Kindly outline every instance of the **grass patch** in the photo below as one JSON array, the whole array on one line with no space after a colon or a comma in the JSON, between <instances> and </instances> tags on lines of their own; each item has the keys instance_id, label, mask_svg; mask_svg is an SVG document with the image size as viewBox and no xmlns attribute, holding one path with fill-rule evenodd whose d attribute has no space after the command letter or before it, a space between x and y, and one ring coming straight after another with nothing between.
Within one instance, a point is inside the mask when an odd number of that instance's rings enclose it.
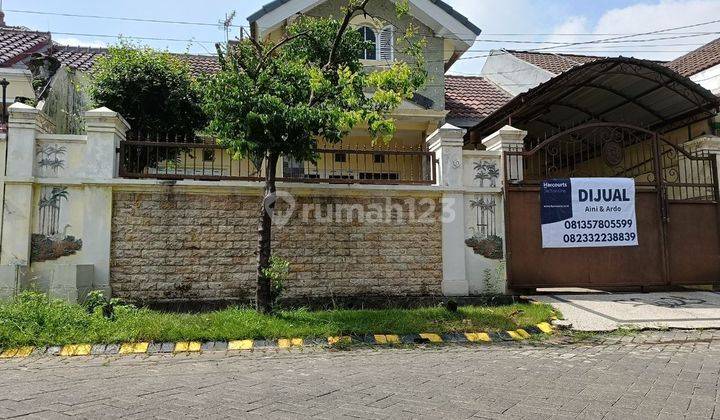
<instances>
[{"instance_id":1,"label":"grass patch","mask_svg":"<svg viewBox=\"0 0 720 420\"><path fill-rule=\"evenodd\" d=\"M216 341L247 339L302 337L323 337L340 335L438 333L510 330L530 326L548 320L554 313L550 305L516 304L500 306L468 306L459 308L458 312L452 312L442 307L411 309L310 311L306 310L289 310L270 315L262 315L250 309L234 308L199 314L179 314L127 307L116 307L114 319L105 318L100 309L91 314L82 306L69 304L34 293L25 293L9 303L0 303L0 347L31 345L35 346L86 343L114 343L138 341L170 342L187 340Z\"/></svg>"}]
</instances>

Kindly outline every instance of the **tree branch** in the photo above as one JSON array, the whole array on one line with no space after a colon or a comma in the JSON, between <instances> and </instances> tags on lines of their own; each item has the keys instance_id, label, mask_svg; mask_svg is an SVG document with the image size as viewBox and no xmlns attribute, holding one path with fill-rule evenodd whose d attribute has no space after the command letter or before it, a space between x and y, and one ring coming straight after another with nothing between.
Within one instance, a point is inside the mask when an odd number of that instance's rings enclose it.
<instances>
[{"instance_id":1,"label":"tree branch","mask_svg":"<svg viewBox=\"0 0 720 420\"><path fill-rule=\"evenodd\" d=\"M350 21L355 13L360 10L365 11L365 8L369 2L369 0L363 0L359 5L353 6L349 6L345 16L336 36L331 50L328 59L328 61L323 68L325 70L330 67L333 63L339 47L343 37L349 25Z\"/></svg>"},{"instance_id":2,"label":"tree branch","mask_svg":"<svg viewBox=\"0 0 720 420\"><path fill-rule=\"evenodd\" d=\"M310 31L305 31L286 38L281 41L270 49L265 55L265 59L269 58L272 54L282 46L287 43L303 36L308 36L310 33Z\"/></svg>"}]
</instances>

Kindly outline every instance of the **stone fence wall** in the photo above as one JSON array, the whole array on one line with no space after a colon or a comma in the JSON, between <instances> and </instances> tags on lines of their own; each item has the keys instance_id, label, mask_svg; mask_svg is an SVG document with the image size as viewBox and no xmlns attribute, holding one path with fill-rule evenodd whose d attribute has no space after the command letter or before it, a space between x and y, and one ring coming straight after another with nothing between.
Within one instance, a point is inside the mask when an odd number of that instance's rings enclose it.
<instances>
[{"instance_id":1,"label":"stone fence wall","mask_svg":"<svg viewBox=\"0 0 720 420\"><path fill-rule=\"evenodd\" d=\"M286 224L273 226L273 252L291 262L291 270L283 296L290 298L337 298L372 296L436 296L442 294L442 245L439 194L430 192L420 195L389 195L377 191L351 196L335 193L329 196L303 193L293 195L295 209ZM257 219L260 197L256 194L183 193L173 186L152 192L114 192L113 203L110 284L115 296L141 301L165 301L188 300L200 301L237 300L246 302L254 298L257 233ZM379 220L360 220L369 218L368 209L392 209L391 214L382 214ZM423 220L416 220L419 213L406 204L423 201Z\"/></svg>"},{"instance_id":2,"label":"stone fence wall","mask_svg":"<svg viewBox=\"0 0 720 420\"><path fill-rule=\"evenodd\" d=\"M138 179L120 178L118 150L129 127L123 117L104 107L84 114L85 135L60 135L41 109L15 103L10 107L7 137L0 137L0 173L0 299L7 299L26 289L39 290L72 302L81 301L91 289L142 302L213 301L249 301L254 296L257 225L263 185L259 182ZM522 141L523 132L508 127L491 137L487 151L463 151L463 130L445 125L426 138L429 149L438 157L436 185L365 185L278 183L281 198L273 230L273 252L292 264L284 296L293 299L387 298L471 295L506 292L503 260L505 256L501 155L507 141Z\"/></svg>"}]
</instances>

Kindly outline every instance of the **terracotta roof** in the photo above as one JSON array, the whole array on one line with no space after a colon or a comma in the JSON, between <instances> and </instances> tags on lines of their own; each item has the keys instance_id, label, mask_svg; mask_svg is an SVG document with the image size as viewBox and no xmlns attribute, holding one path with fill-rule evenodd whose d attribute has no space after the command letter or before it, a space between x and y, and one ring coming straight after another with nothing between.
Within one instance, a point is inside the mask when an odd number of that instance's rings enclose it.
<instances>
[{"instance_id":1,"label":"terracotta roof","mask_svg":"<svg viewBox=\"0 0 720 420\"><path fill-rule=\"evenodd\" d=\"M203 74L210 74L220 72L220 64L217 56L184 54L172 54L183 61L187 62L195 76Z\"/></svg>"},{"instance_id":2,"label":"terracotta roof","mask_svg":"<svg viewBox=\"0 0 720 420\"><path fill-rule=\"evenodd\" d=\"M84 71L90 70L99 56L103 55L108 51L105 49L76 47L56 46L51 54L63 64L69 67Z\"/></svg>"},{"instance_id":3,"label":"terracotta roof","mask_svg":"<svg viewBox=\"0 0 720 420\"><path fill-rule=\"evenodd\" d=\"M554 74L560 74L576 66L603 59L608 57L568 54L546 53L509 50L505 51L522 60L541 68Z\"/></svg>"},{"instance_id":4,"label":"terracotta roof","mask_svg":"<svg viewBox=\"0 0 720 420\"><path fill-rule=\"evenodd\" d=\"M28 57L33 53L38 51L50 45L51 33L31 31L21 28L4 27L0 29L0 66L5 67L11 66Z\"/></svg>"},{"instance_id":5,"label":"terracotta roof","mask_svg":"<svg viewBox=\"0 0 720 420\"><path fill-rule=\"evenodd\" d=\"M668 63L667 66L673 70L684 76L691 76L716 65L720 63L720 38L715 40Z\"/></svg>"},{"instance_id":6,"label":"terracotta roof","mask_svg":"<svg viewBox=\"0 0 720 420\"><path fill-rule=\"evenodd\" d=\"M449 112L447 119L482 119L501 107L513 98L512 96L495 85L483 77L473 76L461 76L447 75L445 79L445 91L446 108Z\"/></svg>"},{"instance_id":7,"label":"terracotta roof","mask_svg":"<svg viewBox=\"0 0 720 420\"><path fill-rule=\"evenodd\" d=\"M84 71L90 70L99 56L105 55L108 49L98 48L72 47L55 45L53 54L62 64ZM190 67L193 75L197 76L203 74L213 73L219 71L220 67L217 56L184 54L172 54L177 58L187 63Z\"/></svg>"}]
</instances>

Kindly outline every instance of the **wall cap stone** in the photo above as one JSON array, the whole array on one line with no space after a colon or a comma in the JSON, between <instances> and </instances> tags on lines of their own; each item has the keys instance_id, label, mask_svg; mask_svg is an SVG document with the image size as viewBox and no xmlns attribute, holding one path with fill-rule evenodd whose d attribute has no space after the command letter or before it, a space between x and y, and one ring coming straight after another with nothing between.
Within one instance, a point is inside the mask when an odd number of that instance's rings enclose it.
<instances>
[{"instance_id":1,"label":"wall cap stone","mask_svg":"<svg viewBox=\"0 0 720 420\"><path fill-rule=\"evenodd\" d=\"M525 137L527 136L528 132L508 125L506 125L494 133L488 136L482 140L482 144L485 145L486 149L491 151L500 150L510 145L522 145Z\"/></svg>"}]
</instances>

